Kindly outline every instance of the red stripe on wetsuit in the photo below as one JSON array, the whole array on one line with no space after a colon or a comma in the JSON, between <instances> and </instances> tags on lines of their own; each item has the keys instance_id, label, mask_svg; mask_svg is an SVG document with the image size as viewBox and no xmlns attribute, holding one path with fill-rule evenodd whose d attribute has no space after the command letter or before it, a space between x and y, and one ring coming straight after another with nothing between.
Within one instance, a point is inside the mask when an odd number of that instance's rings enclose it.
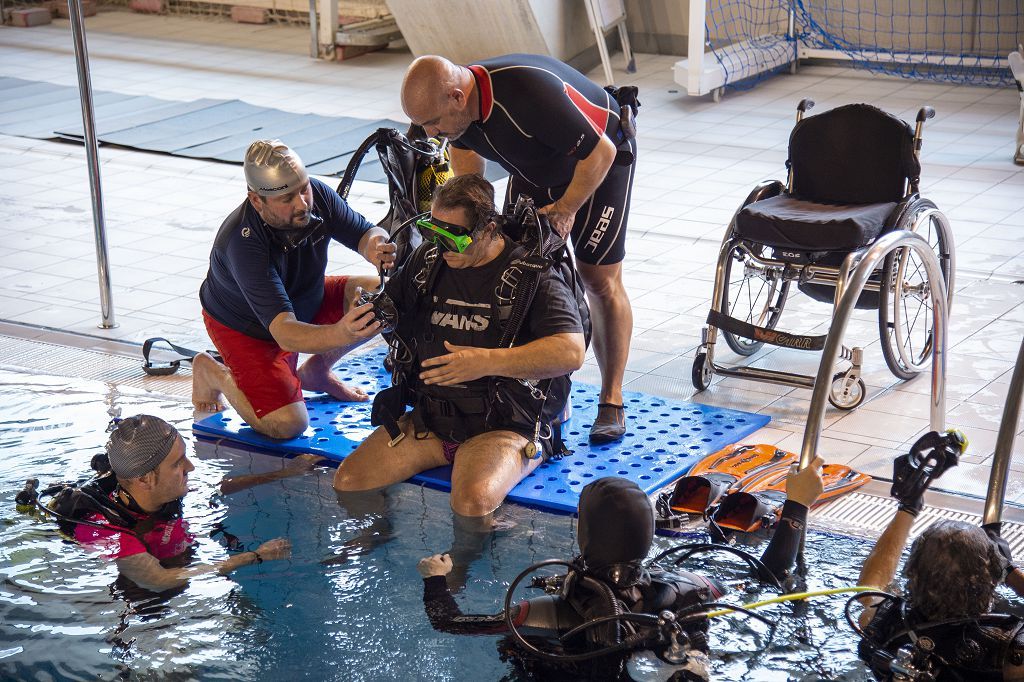
<instances>
[{"instance_id":1,"label":"red stripe on wetsuit","mask_svg":"<svg viewBox=\"0 0 1024 682\"><path fill-rule=\"evenodd\" d=\"M589 100L580 92L567 83L563 83L565 92L569 99L584 116L599 135L603 134L607 125L609 113L607 108L596 105Z\"/></svg>"},{"instance_id":2,"label":"red stripe on wetsuit","mask_svg":"<svg viewBox=\"0 0 1024 682\"><path fill-rule=\"evenodd\" d=\"M493 94L490 79L490 75L485 67L478 65L470 65L467 67L474 75L479 88L480 98L480 121L485 122L489 117L493 108Z\"/></svg>"}]
</instances>

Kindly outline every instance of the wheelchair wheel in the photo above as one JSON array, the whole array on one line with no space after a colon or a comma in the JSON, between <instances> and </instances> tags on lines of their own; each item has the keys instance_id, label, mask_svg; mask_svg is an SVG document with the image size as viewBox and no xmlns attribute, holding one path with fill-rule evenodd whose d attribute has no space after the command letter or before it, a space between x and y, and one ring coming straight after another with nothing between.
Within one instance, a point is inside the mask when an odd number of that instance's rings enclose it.
<instances>
[{"instance_id":1,"label":"wheelchair wheel","mask_svg":"<svg viewBox=\"0 0 1024 682\"><path fill-rule=\"evenodd\" d=\"M934 338L931 297L928 279L924 264L916 252L907 246L886 255L882 271L886 286L880 286L879 315L879 328L883 355L888 366L894 375L903 380L909 379L924 370L929 362ZM946 286L951 285L952 243L945 216L936 212L922 218L922 213L929 210L937 211L935 204L928 199L917 199L906 212L906 217L896 229L912 229L927 240L938 258Z\"/></svg>"},{"instance_id":2,"label":"wheelchair wheel","mask_svg":"<svg viewBox=\"0 0 1024 682\"><path fill-rule=\"evenodd\" d=\"M829 402L839 410L852 410L862 404L866 396L866 386L863 380L859 378L852 382L847 380L845 371L834 375L828 396Z\"/></svg>"},{"instance_id":3,"label":"wheelchair wheel","mask_svg":"<svg viewBox=\"0 0 1024 682\"><path fill-rule=\"evenodd\" d=\"M699 391L706 390L710 385L713 373L707 361L707 353L702 351L697 353L692 367L691 378L693 386Z\"/></svg>"},{"instance_id":4,"label":"wheelchair wheel","mask_svg":"<svg viewBox=\"0 0 1024 682\"><path fill-rule=\"evenodd\" d=\"M726 284L723 294L722 310L726 314L755 326L774 329L780 317L788 294L790 282L783 279L781 270L759 266L751 257L751 251L745 244L734 247L725 265L724 279ZM751 356L763 346L763 342L757 341L722 330L726 343L732 351L741 356ZM758 256L765 246L754 246Z\"/></svg>"}]
</instances>

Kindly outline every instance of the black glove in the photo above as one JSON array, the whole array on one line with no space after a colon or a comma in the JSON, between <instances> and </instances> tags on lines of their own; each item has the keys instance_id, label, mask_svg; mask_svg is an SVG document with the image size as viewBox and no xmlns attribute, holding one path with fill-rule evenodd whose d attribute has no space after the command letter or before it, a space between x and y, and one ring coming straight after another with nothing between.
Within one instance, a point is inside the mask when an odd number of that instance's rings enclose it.
<instances>
[{"instance_id":1,"label":"black glove","mask_svg":"<svg viewBox=\"0 0 1024 682\"><path fill-rule=\"evenodd\" d=\"M1001 537L1001 522L994 522L996 523L984 524L982 527L991 540L995 545L1000 554L1004 557L1006 564L1004 579L1010 575L1016 568L1013 562L1012 552L1007 541Z\"/></svg>"},{"instance_id":2,"label":"black glove","mask_svg":"<svg viewBox=\"0 0 1024 682\"><path fill-rule=\"evenodd\" d=\"M931 482L950 468L957 465L959 456L967 446L966 438L959 431L951 430L944 433L930 432L921 437L912 447L910 452L899 457L894 462L893 483L890 495L899 502L899 509L916 517L923 507L923 497Z\"/></svg>"}]
</instances>

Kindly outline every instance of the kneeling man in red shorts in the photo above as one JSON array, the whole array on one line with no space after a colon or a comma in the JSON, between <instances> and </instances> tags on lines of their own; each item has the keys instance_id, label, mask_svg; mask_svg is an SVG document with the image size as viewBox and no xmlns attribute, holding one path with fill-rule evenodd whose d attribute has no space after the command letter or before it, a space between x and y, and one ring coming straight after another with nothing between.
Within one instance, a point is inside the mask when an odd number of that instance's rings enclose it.
<instances>
[{"instance_id":1,"label":"kneeling man in red shorts","mask_svg":"<svg viewBox=\"0 0 1024 682\"><path fill-rule=\"evenodd\" d=\"M219 411L222 394L252 428L269 437L287 439L303 433L309 422L301 390L321 391L343 401L366 401L366 392L340 382L330 369L342 355L378 333L380 327L374 320L371 305L354 306L358 288L373 289L379 281L373 277L325 277L329 241L333 239L354 250L379 269L394 264L395 245L387 243L388 234L356 212L327 184L309 177L300 158L279 140L256 140L245 154L244 170L248 189L247 199L223 222L214 242L208 274L199 291L206 328L225 364L218 363L210 354L200 353L193 361L193 403L198 411ZM313 354L300 368L296 363L299 352Z\"/></svg>"}]
</instances>

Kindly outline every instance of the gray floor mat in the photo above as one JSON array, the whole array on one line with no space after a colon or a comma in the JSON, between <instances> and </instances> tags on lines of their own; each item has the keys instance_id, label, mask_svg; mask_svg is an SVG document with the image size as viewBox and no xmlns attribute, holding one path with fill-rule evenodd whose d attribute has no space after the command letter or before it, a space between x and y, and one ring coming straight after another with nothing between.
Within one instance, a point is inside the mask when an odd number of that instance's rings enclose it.
<instances>
[{"instance_id":1,"label":"gray floor mat","mask_svg":"<svg viewBox=\"0 0 1024 682\"><path fill-rule=\"evenodd\" d=\"M204 99L186 102L98 91L93 93L97 135L101 143L186 157L240 163L251 140L259 138L279 138L296 150L311 172L323 175L343 174L354 150L379 127L392 127L404 131L408 123L295 113L257 106L238 100ZM0 133L40 139L61 139L79 141L84 137L78 87L0 77ZM375 153L372 149L360 169L358 179L376 182L386 181Z\"/></svg>"}]
</instances>

